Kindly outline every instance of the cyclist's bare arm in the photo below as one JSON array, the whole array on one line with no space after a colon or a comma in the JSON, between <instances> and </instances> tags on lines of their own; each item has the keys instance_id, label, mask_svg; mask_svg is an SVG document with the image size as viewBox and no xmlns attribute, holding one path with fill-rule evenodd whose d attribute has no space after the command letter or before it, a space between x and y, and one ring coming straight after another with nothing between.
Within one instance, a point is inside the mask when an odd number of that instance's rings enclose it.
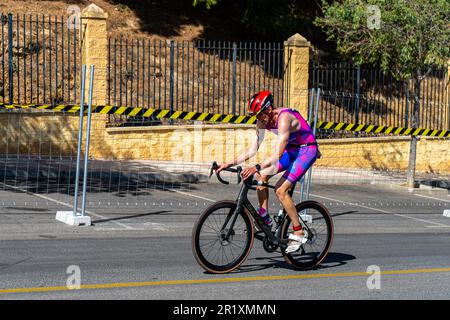
<instances>
[{"instance_id":1,"label":"cyclist's bare arm","mask_svg":"<svg viewBox=\"0 0 450 320\"><path fill-rule=\"evenodd\" d=\"M277 164L286 147L287 143L288 143L290 130L289 130L291 123L291 119L283 115L278 122L278 139L275 147L275 151L268 159L263 161L260 165L261 169L260 170L270 167ZM241 176L245 180L252 175L258 171L255 167L250 167L252 168L247 168L243 170Z\"/></svg>"},{"instance_id":2,"label":"cyclist's bare arm","mask_svg":"<svg viewBox=\"0 0 450 320\"><path fill-rule=\"evenodd\" d=\"M271 165L277 164L283 153L284 152L289 140L290 131L292 119L286 114L280 116L278 123L278 137L277 142L275 148L275 152L267 159L260 163L261 169L267 168L273 166Z\"/></svg>"},{"instance_id":3,"label":"cyclist's bare arm","mask_svg":"<svg viewBox=\"0 0 450 320\"><path fill-rule=\"evenodd\" d=\"M241 163L247 160L255 155L259 148L265 137L265 129L263 124L258 121L256 128L256 133L251 143L250 147L237 157L219 165L217 172L219 172L224 169Z\"/></svg>"}]
</instances>

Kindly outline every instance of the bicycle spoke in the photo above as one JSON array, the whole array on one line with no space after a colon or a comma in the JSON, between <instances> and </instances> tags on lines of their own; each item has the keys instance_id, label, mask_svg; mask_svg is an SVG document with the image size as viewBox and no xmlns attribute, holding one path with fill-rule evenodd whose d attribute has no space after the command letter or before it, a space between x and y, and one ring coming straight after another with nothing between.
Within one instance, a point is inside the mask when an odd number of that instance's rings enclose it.
<instances>
[{"instance_id":1,"label":"bicycle spoke","mask_svg":"<svg viewBox=\"0 0 450 320\"><path fill-rule=\"evenodd\" d=\"M216 252L216 250L211 250L214 248L215 244L214 242L213 244L209 246L206 252L206 256L210 257L209 256L211 252Z\"/></svg>"},{"instance_id":2,"label":"bicycle spoke","mask_svg":"<svg viewBox=\"0 0 450 320\"><path fill-rule=\"evenodd\" d=\"M228 260L228 258L226 254L226 248L224 245L223 248L224 255L226 259L227 262Z\"/></svg>"},{"instance_id":3,"label":"bicycle spoke","mask_svg":"<svg viewBox=\"0 0 450 320\"><path fill-rule=\"evenodd\" d=\"M233 251L233 246L237 247L237 245L233 243L230 243L230 251ZM235 256L239 256L240 255L240 251L242 250L237 250L238 254ZM238 248L240 248L239 246Z\"/></svg>"},{"instance_id":4,"label":"bicycle spoke","mask_svg":"<svg viewBox=\"0 0 450 320\"><path fill-rule=\"evenodd\" d=\"M215 261L216 261L215 259L217 258L218 260L218 254L219 256L220 249L216 249L218 250L213 250L213 254L211 258L213 258L210 260Z\"/></svg>"},{"instance_id":5,"label":"bicycle spoke","mask_svg":"<svg viewBox=\"0 0 450 320\"><path fill-rule=\"evenodd\" d=\"M200 247L204 247L209 245L211 243L217 242L218 241L217 237L216 239L212 240L202 244L201 246L200 244Z\"/></svg>"},{"instance_id":6,"label":"bicycle spoke","mask_svg":"<svg viewBox=\"0 0 450 320\"><path fill-rule=\"evenodd\" d=\"M212 236L217 237L219 236L217 232L203 232L202 238L205 238L204 235L210 235L210 237Z\"/></svg>"},{"instance_id":7,"label":"bicycle spoke","mask_svg":"<svg viewBox=\"0 0 450 320\"><path fill-rule=\"evenodd\" d=\"M209 252L219 240L220 239L215 239L217 240L212 241L205 245L203 246L206 246L206 251L204 252ZM208 244L210 243L212 242L212 244Z\"/></svg>"},{"instance_id":8,"label":"bicycle spoke","mask_svg":"<svg viewBox=\"0 0 450 320\"><path fill-rule=\"evenodd\" d=\"M221 255L221 265L223 265L223 246L220 247Z\"/></svg>"},{"instance_id":9,"label":"bicycle spoke","mask_svg":"<svg viewBox=\"0 0 450 320\"><path fill-rule=\"evenodd\" d=\"M213 219L215 224L217 228L217 230L221 230L221 227L218 223L216 217L216 215L212 214L211 217L212 215L212 219Z\"/></svg>"},{"instance_id":10,"label":"bicycle spoke","mask_svg":"<svg viewBox=\"0 0 450 320\"><path fill-rule=\"evenodd\" d=\"M216 232L216 235L220 230L215 229L214 230L212 226L208 225L204 225L206 224L202 225ZM203 230L202 234L204 232Z\"/></svg>"},{"instance_id":11,"label":"bicycle spoke","mask_svg":"<svg viewBox=\"0 0 450 320\"><path fill-rule=\"evenodd\" d=\"M230 245L233 246L240 248L241 248L241 247L232 242L231 241Z\"/></svg>"}]
</instances>

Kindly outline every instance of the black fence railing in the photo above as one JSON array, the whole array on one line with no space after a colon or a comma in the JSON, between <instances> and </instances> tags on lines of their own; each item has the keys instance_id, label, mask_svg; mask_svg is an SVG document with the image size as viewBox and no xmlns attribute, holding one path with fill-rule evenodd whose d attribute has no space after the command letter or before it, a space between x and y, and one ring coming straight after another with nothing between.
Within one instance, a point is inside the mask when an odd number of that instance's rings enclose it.
<instances>
[{"instance_id":1,"label":"black fence railing","mask_svg":"<svg viewBox=\"0 0 450 320\"><path fill-rule=\"evenodd\" d=\"M247 101L252 94L262 89L272 90L277 105L282 106L284 99L284 48L282 43L237 43L214 41L201 41L189 42L185 41L141 40L125 39L121 37L109 39L108 104L116 106L126 106L161 109L169 109L173 111L189 111L240 115L245 114ZM149 120L135 117L111 116L111 124L126 123L140 124Z\"/></svg>"},{"instance_id":2,"label":"black fence railing","mask_svg":"<svg viewBox=\"0 0 450 320\"><path fill-rule=\"evenodd\" d=\"M107 81L107 105L137 107L213 113L242 115L246 113L246 103L252 94L262 89L273 91L276 106L284 106L286 102L286 90L290 90L285 80L285 48L283 43L202 41L173 41L121 38L109 38ZM82 61L80 31L66 16L0 14L0 103L70 104L79 102L79 80ZM402 127L411 127L414 96L413 84L397 81L375 68L340 62L310 62L309 87L322 89L319 111L319 120L326 121L356 123ZM435 69L421 83L419 127L431 129L447 129L449 106L448 98L449 88L447 69ZM154 119L111 115L109 125L131 124L140 125L152 123Z\"/></svg>"},{"instance_id":3,"label":"black fence railing","mask_svg":"<svg viewBox=\"0 0 450 320\"><path fill-rule=\"evenodd\" d=\"M309 86L313 88L318 87L322 88L319 111L319 120L325 121L369 124L402 127L410 127L414 105L414 93L412 81L408 82L395 81L391 75L386 75L379 69L367 66L359 66L349 63L335 62L319 63L315 62L310 64ZM447 97L449 88L447 70L443 69L434 69L421 83L419 126L423 128L434 129L446 129L448 125L446 121L446 113L449 108Z\"/></svg>"},{"instance_id":4,"label":"black fence railing","mask_svg":"<svg viewBox=\"0 0 450 320\"><path fill-rule=\"evenodd\" d=\"M77 102L79 74L81 59L79 32L76 28L69 28L67 18L63 16L50 16L23 14L0 14L0 101L4 103L72 103Z\"/></svg>"}]
</instances>

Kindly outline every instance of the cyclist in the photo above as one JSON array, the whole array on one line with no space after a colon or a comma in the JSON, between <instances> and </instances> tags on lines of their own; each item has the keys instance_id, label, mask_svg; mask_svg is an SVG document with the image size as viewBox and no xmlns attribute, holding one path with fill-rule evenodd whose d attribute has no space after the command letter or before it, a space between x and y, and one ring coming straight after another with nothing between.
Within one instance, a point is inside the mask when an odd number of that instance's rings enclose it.
<instances>
[{"instance_id":1,"label":"cyclist","mask_svg":"<svg viewBox=\"0 0 450 320\"><path fill-rule=\"evenodd\" d=\"M254 166L244 169L241 174L244 180L253 175L258 181L267 183L270 178L281 171L285 171L275 186L275 193L293 223L294 232L289 235L290 241L285 253L295 252L300 249L301 245L307 242L307 233L302 227L293 201L289 194L290 187L299 180L320 156L317 143L312 130L308 124L297 110L286 108L275 108L273 104L273 97L270 91L261 91L252 96L248 103L248 113L257 117L256 134L251 144L250 148L234 159L219 165L217 172L232 166L242 163L255 155L264 139L266 129L278 135L275 152L269 158ZM270 227L272 223L268 210L268 199L269 195L267 187L257 186L257 194L260 207L258 213Z\"/></svg>"}]
</instances>

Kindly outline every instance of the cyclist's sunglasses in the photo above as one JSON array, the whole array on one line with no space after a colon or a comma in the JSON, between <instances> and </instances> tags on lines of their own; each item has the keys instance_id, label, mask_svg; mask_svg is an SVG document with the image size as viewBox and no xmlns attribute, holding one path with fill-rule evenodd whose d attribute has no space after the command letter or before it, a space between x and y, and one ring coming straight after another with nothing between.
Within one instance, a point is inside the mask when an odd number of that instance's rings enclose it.
<instances>
[{"instance_id":1,"label":"cyclist's sunglasses","mask_svg":"<svg viewBox=\"0 0 450 320\"><path fill-rule=\"evenodd\" d=\"M260 109L259 111L254 114L253 112L249 112L250 117L251 116L255 116L256 117L263 112L267 114L265 111L268 110L266 109L272 105L269 105L265 107Z\"/></svg>"}]
</instances>

